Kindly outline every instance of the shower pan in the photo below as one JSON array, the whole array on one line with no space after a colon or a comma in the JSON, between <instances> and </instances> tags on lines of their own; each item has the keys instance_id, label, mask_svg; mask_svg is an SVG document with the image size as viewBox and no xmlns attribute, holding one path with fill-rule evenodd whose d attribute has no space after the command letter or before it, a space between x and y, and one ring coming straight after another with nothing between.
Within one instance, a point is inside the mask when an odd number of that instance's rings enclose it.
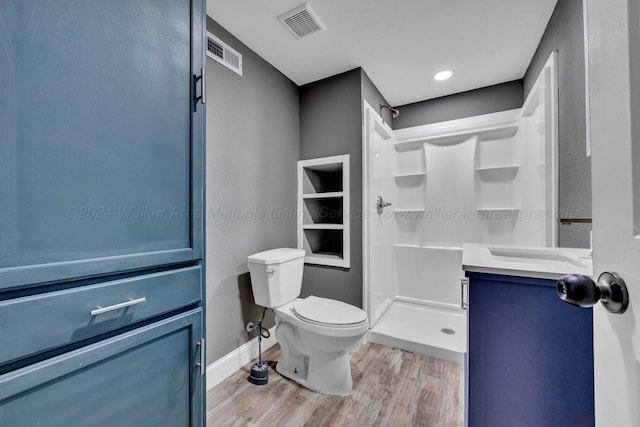
<instances>
[{"instance_id":1,"label":"shower pan","mask_svg":"<svg viewBox=\"0 0 640 427\"><path fill-rule=\"evenodd\" d=\"M463 364L467 340L466 291L462 263L462 245L468 243L526 246L556 246L557 224L557 100L554 53L545 66L522 108L479 116L392 131L384 122L375 109L364 102L363 146L364 266L364 305L370 321L368 340Z\"/></svg>"}]
</instances>

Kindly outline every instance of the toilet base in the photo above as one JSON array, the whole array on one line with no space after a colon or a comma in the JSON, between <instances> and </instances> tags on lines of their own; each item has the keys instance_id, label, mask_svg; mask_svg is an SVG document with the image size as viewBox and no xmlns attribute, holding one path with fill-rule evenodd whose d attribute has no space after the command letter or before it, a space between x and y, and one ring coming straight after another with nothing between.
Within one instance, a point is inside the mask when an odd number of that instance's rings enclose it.
<instances>
[{"instance_id":1,"label":"toilet base","mask_svg":"<svg viewBox=\"0 0 640 427\"><path fill-rule=\"evenodd\" d=\"M275 333L281 349L281 355L276 366L276 372L316 392L332 395L347 395L351 393L353 384L351 375L350 358L346 348L336 349L329 351L322 351L319 342L323 338L307 331L304 338L299 335L299 330L287 322L279 321ZM316 344L311 347L310 343Z\"/></svg>"},{"instance_id":2,"label":"toilet base","mask_svg":"<svg viewBox=\"0 0 640 427\"><path fill-rule=\"evenodd\" d=\"M311 356L306 356L301 360L299 359L295 361L288 360L283 355L278 362L276 366L276 371L283 376L297 382L305 387L317 392L330 395L338 395L345 396L352 392L353 384L351 375L350 358L347 350L336 352L318 352ZM304 366L297 366L302 362Z\"/></svg>"}]
</instances>

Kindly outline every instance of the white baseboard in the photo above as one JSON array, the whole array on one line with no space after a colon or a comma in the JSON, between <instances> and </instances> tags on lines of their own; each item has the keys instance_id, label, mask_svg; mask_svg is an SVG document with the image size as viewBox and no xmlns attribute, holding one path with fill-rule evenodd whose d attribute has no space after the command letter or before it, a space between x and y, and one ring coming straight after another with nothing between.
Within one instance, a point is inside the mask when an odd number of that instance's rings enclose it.
<instances>
[{"instance_id":1,"label":"white baseboard","mask_svg":"<svg viewBox=\"0 0 640 427\"><path fill-rule=\"evenodd\" d=\"M252 360L258 356L258 341L256 337L206 367L206 389L207 391L219 384L232 375ZM264 352L277 343L274 333L271 337L262 340L262 351Z\"/></svg>"}]
</instances>

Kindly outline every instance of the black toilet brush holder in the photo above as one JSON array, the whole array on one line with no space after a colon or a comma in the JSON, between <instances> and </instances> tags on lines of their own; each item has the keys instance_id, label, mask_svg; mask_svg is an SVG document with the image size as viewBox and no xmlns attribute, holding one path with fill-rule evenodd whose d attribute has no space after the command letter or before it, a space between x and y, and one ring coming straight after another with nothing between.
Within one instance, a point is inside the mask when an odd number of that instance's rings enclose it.
<instances>
[{"instance_id":1,"label":"black toilet brush holder","mask_svg":"<svg viewBox=\"0 0 640 427\"><path fill-rule=\"evenodd\" d=\"M262 334L262 320L257 320L257 332L259 351L259 361L252 365L250 372L250 376L247 378L250 383L257 385L266 385L268 382L268 364L262 360L261 348Z\"/></svg>"}]
</instances>

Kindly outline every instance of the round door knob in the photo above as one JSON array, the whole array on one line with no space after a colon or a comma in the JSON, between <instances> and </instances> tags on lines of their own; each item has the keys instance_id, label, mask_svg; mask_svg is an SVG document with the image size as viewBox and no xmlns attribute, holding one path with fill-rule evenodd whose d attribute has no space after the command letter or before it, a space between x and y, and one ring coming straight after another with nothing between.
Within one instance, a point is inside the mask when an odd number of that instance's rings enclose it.
<instances>
[{"instance_id":1,"label":"round door knob","mask_svg":"<svg viewBox=\"0 0 640 427\"><path fill-rule=\"evenodd\" d=\"M557 281L556 286L558 296L564 301L570 304L581 307L591 307L600 301L607 310L613 313L620 314L624 313L628 307L629 299L627 288L625 282L617 273L611 272L604 272L599 276L597 285L589 276L579 275L568 275L564 276Z\"/></svg>"},{"instance_id":2,"label":"round door knob","mask_svg":"<svg viewBox=\"0 0 640 427\"><path fill-rule=\"evenodd\" d=\"M583 275L566 275L556 282L556 286L559 298L568 303L581 307L591 307L599 301L600 297L600 291L595 283L590 277Z\"/></svg>"}]
</instances>

